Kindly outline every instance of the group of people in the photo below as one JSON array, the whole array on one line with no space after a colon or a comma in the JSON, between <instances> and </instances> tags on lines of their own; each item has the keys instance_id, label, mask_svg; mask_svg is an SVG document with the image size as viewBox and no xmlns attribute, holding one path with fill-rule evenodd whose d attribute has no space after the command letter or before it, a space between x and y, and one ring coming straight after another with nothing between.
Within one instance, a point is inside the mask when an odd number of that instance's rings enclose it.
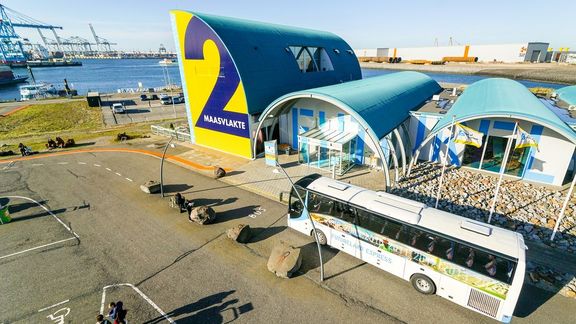
<instances>
[{"instance_id":1,"label":"group of people","mask_svg":"<svg viewBox=\"0 0 576 324\"><path fill-rule=\"evenodd\" d=\"M96 318L97 320L96 324L111 324L111 320L113 324L127 324L126 318L127 310L123 308L123 304L122 300L117 302L111 302L109 305L109 313L106 319L103 314L98 314Z\"/></svg>"},{"instance_id":2,"label":"group of people","mask_svg":"<svg viewBox=\"0 0 576 324\"><path fill-rule=\"evenodd\" d=\"M46 144L46 148L49 149L62 148L69 147L75 145L75 141L73 139L69 139L65 142L61 137L56 137L56 141L51 138L48 139L48 143Z\"/></svg>"},{"instance_id":3,"label":"group of people","mask_svg":"<svg viewBox=\"0 0 576 324\"><path fill-rule=\"evenodd\" d=\"M192 200L188 200L184 198L184 196L180 193L176 193L173 199L174 199L174 205L179 208L180 213L184 212L185 210L189 216L193 208L194 204Z\"/></svg>"}]
</instances>

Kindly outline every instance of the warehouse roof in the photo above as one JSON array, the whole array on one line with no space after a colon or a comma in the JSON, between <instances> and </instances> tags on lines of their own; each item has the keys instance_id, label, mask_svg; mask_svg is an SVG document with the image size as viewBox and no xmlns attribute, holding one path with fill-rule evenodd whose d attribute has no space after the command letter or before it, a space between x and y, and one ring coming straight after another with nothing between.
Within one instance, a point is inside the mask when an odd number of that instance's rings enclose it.
<instances>
[{"instance_id":1,"label":"warehouse roof","mask_svg":"<svg viewBox=\"0 0 576 324\"><path fill-rule=\"evenodd\" d=\"M211 15L200 13L191 13L212 29L218 36L230 54L240 76L246 95L249 113L253 114L261 112L275 99L287 93L300 90L361 79L361 72L358 61L351 48L344 40L332 33L307 29ZM291 47L304 47L323 48L329 59L330 67L325 70L314 72L301 71Z\"/></svg>"},{"instance_id":2,"label":"warehouse roof","mask_svg":"<svg viewBox=\"0 0 576 324\"><path fill-rule=\"evenodd\" d=\"M576 144L576 133L553 112L549 109L534 95L523 85L513 80L501 78L491 78L478 81L469 86L458 99L449 111L434 127L429 136L433 136L438 132L451 124L453 115L456 123L480 118L508 118L526 120L542 125L555 131L562 135Z\"/></svg>"}]
</instances>

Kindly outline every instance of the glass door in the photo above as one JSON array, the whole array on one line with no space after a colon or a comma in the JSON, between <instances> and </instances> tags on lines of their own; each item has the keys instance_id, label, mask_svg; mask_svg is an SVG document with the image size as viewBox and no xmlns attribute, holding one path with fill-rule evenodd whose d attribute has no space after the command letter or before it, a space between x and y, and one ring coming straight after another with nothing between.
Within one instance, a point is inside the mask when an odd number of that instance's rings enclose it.
<instances>
[{"instance_id":1,"label":"glass door","mask_svg":"<svg viewBox=\"0 0 576 324\"><path fill-rule=\"evenodd\" d=\"M505 152L508 139L503 137L489 136L486 145L487 145L485 154L482 162L481 169L494 172L499 172L501 167Z\"/></svg>"}]
</instances>

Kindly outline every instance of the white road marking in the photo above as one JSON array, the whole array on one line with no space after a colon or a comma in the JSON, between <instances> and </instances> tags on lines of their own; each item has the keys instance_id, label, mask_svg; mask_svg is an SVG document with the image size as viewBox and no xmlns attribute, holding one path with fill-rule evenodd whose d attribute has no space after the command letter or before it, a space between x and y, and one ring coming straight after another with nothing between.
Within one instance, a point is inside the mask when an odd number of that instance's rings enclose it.
<instances>
[{"instance_id":1,"label":"white road marking","mask_svg":"<svg viewBox=\"0 0 576 324\"><path fill-rule=\"evenodd\" d=\"M76 237L72 237L70 238L58 241L51 243L46 244L32 248L25 250L13 253L8 255L2 256L1 255L0 260L3 259L7 258L20 254L28 252L39 249L50 246L65 242L66 241L72 240L76 240Z\"/></svg>"},{"instance_id":2,"label":"white road marking","mask_svg":"<svg viewBox=\"0 0 576 324\"><path fill-rule=\"evenodd\" d=\"M133 182L133 180L129 178L124 178L127 180L131 182Z\"/></svg>"},{"instance_id":3,"label":"white road marking","mask_svg":"<svg viewBox=\"0 0 576 324\"><path fill-rule=\"evenodd\" d=\"M96 167L100 167L102 165L96 164L92 164Z\"/></svg>"},{"instance_id":4,"label":"white road marking","mask_svg":"<svg viewBox=\"0 0 576 324\"><path fill-rule=\"evenodd\" d=\"M106 170L111 172L112 170L110 168L106 168Z\"/></svg>"},{"instance_id":5,"label":"white road marking","mask_svg":"<svg viewBox=\"0 0 576 324\"><path fill-rule=\"evenodd\" d=\"M49 309L63 304L69 302L69 298L68 300L63 301L47 307L43 308L37 311L40 312L41 312Z\"/></svg>"},{"instance_id":6,"label":"white road marking","mask_svg":"<svg viewBox=\"0 0 576 324\"><path fill-rule=\"evenodd\" d=\"M58 162L57 164L62 165L66 165L70 163L68 162Z\"/></svg>"},{"instance_id":7,"label":"white road marking","mask_svg":"<svg viewBox=\"0 0 576 324\"><path fill-rule=\"evenodd\" d=\"M22 199L34 202L35 203L47 212L57 220L61 225L65 227L67 231L71 233L77 239L79 239L79 237L76 233L72 231L70 227L69 227L53 213L47 208L43 205L37 201L33 199L28 197L18 196L3 196L5 197L0 197L1 198L18 199Z\"/></svg>"},{"instance_id":8,"label":"white road marking","mask_svg":"<svg viewBox=\"0 0 576 324\"><path fill-rule=\"evenodd\" d=\"M104 310L106 291L107 288L125 286L130 287L134 290L147 302L159 313L170 323L174 323L176 322L172 319L149 298L143 293L137 287L132 284L127 283L123 283L121 284L117 284L105 286L103 289L103 292L101 302L100 314L104 314Z\"/></svg>"},{"instance_id":9,"label":"white road marking","mask_svg":"<svg viewBox=\"0 0 576 324\"><path fill-rule=\"evenodd\" d=\"M45 164L41 163L34 163L36 164L32 164L32 166L42 166Z\"/></svg>"},{"instance_id":10,"label":"white road marking","mask_svg":"<svg viewBox=\"0 0 576 324\"><path fill-rule=\"evenodd\" d=\"M88 163L82 162L78 162L78 164L82 165L86 165Z\"/></svg>"},{"instance_id":11,"label":"white road marking","mask_svg":"<svg viewBox=\"0 0 576 324\"><path fill-rule=\"evenodd\" d=\"M119 176L123 176L121 174L116 172L115 174Z\"/></svg>"}]
</instances>

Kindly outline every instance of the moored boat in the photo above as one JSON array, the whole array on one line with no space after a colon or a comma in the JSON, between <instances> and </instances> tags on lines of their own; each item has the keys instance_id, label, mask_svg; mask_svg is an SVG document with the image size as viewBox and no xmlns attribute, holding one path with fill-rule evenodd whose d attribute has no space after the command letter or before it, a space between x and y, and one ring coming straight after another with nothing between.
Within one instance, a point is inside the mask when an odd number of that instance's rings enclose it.
<instances>
[{"instance_id":1,"label":"moored boat","mask_svg":"<svg viewBox=\"0 0 576 324\"><path fill-rule=\"evenodd\" d=\"M49 98L58 96L58 91L53 85L45 83L38 83L36 84L21 86L20 89L21 100L24 101L36 99Z\"/></svg>"},{"instance_id":2,"label":"moored boat","mask_svg":"<svg viewBox=\"0 0 576 324\"><path fill-rule=\"evenodd\" d=\"M0 65L0 86L13 84L25 82L28 78L28 76L15 75L9 66L5 65Z\"/></svg>"}]
</instances>

